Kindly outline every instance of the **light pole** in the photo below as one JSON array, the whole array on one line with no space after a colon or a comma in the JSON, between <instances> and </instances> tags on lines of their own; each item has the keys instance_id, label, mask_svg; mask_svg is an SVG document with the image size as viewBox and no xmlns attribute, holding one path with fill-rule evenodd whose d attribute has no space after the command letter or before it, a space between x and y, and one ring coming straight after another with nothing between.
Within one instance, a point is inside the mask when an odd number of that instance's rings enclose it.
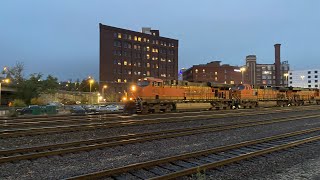
<instances>
[{"instance_id":1,"label":"light pole","mask_svg":"<svg viewBox=\"0 0 320 180\"><path fill-rule=\"evenodd\" d=\"M94 83L94 79L90 79L89 81L90 87L90 91L91 93L92 85Z\"/></svg>"},{"instance_id":2,"label":"light pole","mask_svg":"<svg viewBox=\"0 0 320 180\"><path fill-rule=\"evenodd\" d=\"M244 84L244 71L247 69L245 67L241 67L240 70L242 74L242 80L241 84Z\"/></svg>"},{"instance_id":3,"label":"light pole","mask_svg":"<svg viewBox=\"0 0 320 180\"><path fill-rule=\"evenodd\" d=\"M289 83L288 82L288 76L289 74L288 73L284 73L285 78L287 87Z\"/></svg>"},{"instance_id":4,"label":"light pole","mask_svg":"<svg viewBox=\"0 0 320 180\"><path fill-rule=\"evenodd\" d=\"M0 105L1 107L2 98L1 94L2 92L2 83L10 83L10 79L4 79L0 81Z\"/></svg>"},{"instance_id":5,"label":"light pole","mask_svg":"<svg viewBox=\"0 0 320 180\"><path fill-rule=\"evenodd\" d=\"M102 89L102 97L105 98L105 90L106 90L108 86L106 85L104 85Z\"/></svg>"}]
</instances>

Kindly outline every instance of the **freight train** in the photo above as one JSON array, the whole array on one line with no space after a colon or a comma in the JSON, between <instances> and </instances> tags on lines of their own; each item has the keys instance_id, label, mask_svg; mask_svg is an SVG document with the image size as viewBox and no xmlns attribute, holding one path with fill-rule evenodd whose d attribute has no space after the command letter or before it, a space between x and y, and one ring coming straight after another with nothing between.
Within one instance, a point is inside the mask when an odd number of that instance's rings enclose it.
<instances>
[{"instance_id":1,"label":"freight train","mask_svg":"<svg viewBox=\"0 0 320 180\"><path fill-rule=\"evenodd\" d=\"M270 103L276 106L298 106L303 105L306 103L320 104L320 100L319 89L305 88L281 87L270 87L266 86L253 88L251 85L242 84L236 85L209 83L198 83L182 81L178 81L177 83L168 83L160 79L149 77L131 86L123 100L126 100L125 109L128 112L135 112L144 114L152 112L154 113L161 112L169 112L177 109L177 105L183 103L205 103L210 104L210 109L220 109L251 108L259 106L263 104ZM193 108L197 106L197 104L193 104Z\"/></svg>"}]
</instances>

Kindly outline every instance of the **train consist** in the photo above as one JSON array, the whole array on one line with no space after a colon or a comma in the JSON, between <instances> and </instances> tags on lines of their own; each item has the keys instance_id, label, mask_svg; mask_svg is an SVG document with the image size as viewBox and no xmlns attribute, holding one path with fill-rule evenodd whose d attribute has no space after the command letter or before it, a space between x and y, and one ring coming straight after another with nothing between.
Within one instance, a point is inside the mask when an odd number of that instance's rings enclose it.
<instances>
[{"instance_id":1,"label":"train consist","mask_svg":"<svg viewBox=\"0 0 320 180\"><path fill-rule=\"evenodd\" d=\"M168 112L176 109L178 104L185 103L210 103L212 109L220 109L251 108L256 107L266 103L273 104L276 106L298 106L306 103L315 104L320 104L320 100L319 89L283 87L266 87L252 88L252 86L243 84L237 85L206 83L196 83L183 81L179 81L176 85L168 85L163 80L150 77L138 82L136 85L132 85L128 91L127 97L123 97L126 101L125 109L129 112L145 113L154 112L159 112L161 111ZM198 104L194 104L195 107Z\"/></svg>"}]
</instances>

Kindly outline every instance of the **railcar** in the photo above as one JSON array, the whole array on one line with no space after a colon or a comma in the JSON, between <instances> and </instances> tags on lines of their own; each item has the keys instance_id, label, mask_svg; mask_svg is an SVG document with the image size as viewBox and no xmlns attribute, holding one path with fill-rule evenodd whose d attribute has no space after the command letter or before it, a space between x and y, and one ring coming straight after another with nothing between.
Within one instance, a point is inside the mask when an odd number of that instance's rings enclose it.
<instances>
[{"instance_id":1,"label":"railcar","mask_svg":"<svg viewBox=\"0 0 320 180\"><path fill-rule=\"evenodd\" d=\"M160 79L149 77L131 86L126 97L124 99L128 100L125 105L125 109L131 112L145 113L162 111L165 112L176 110L178 105L188 103L193 107L199 107L202 102L210 105L209 109L246 108L252 108L267 103L278 106L303 105L305 103L315 103L320 104L319 89L309 89L286 87L271 87L265 86L254 88L250 85L242 84L238 85L218 84L209 82L207 83L197 83L184 81L180 81L177 83L166 82Z\"/></svg>"}]
</instances>

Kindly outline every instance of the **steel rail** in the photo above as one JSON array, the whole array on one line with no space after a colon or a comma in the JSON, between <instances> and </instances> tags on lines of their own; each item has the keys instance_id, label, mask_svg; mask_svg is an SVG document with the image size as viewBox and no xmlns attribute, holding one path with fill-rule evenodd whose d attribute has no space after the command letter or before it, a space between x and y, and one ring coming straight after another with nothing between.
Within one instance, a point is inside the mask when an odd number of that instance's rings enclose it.
<instances>
[{"instance_id":1,"label":"steel rail","mask_svg":"<svg viewBox=\"0 0 320 180\"><path fill-rule=\"evenodd\" d=\"M250 141L247 141L235 144L204 150L195 152L187 153L180 155L154 160L133 164L117 168L109 169L91 173L81 175L69 178L67 179L78 179L82 180L87 179L96 179L104 177L115 177L118 175L125 173L130 173L130 171L136 171L140 169L148 169L164 164L168 163L172 163L176 161L199 157L217 153L219 153L248 147L277 140L315 132L320 131L320 127L311 129L282 134L273 136ZM183 169L183 170L160 176L152 178L150 179L171 179L192 174L202 171L206 169L210 169L228 164L246 159L280 150L285 149L296 146L306 143L320 140L320 136L318 134L317 136L304 138L303 140L297 140L290 142L278 145L253 152L248 152L235 157L226 158L226 159L201 165L195 167Z\"/></svg>"},{"instance_id":2,"label":"steel rail","mask_svg":"<svg viewBox=\"0 0 320 180\"><path fill-rule=\"evenodd\" d=\"M57 126L52 126L37 128L30 128L11 130L0 130L0 138L9 137L25 136L30 135L46 134L60 132L70 132L84 130L100 129L109 128L129 126L140 125L152 124L169 123L183 122L187 121L200 120L212 120L220 118L226 117L225 114L219 114L213 115L211 114L209 115L185 116L165 118L141 119L143 120L129 120L111 121L96 123L90 123L82 125ZM228 117L234 117L251 116L271 114L276 114L284 111L278 110L280 111L270 112L246 113L228 114ZM310 110L300 110L294 112L306 111Z\"/></svg>"},{"instance_id":3,"label":"steel rail","mask_svg":"<svg viewBox=\"0 0 320 180\"><path fill-rule=\"evenodd\" d=\"M58 155L83 151L87 151L95 149L110 147L129 144L138 143L155 140L171 138L200 134L234 129L254 126L285 122L298 120L317 117L320 117L320 115L311 116L289 117L267 120L255 121L251 121L226 125L213 125L200 127L188 128L177 129L155 132L144 133L138 134L121 136L92 140L73 142L61 144L42 146L9 150L0 151L0 155L5 156L0 158L0 163L8 162L27 159L33 159L41 157L49 156ZM12 155L10 154L25 153L20 155ZM36 152L38 151L43 151L45 152ZM56 150L50 150L51 149L58 149ZM46 151L48 149L51 151ZM59 149L64 148L66 149Z\"/></svg>"}]
</instances>

